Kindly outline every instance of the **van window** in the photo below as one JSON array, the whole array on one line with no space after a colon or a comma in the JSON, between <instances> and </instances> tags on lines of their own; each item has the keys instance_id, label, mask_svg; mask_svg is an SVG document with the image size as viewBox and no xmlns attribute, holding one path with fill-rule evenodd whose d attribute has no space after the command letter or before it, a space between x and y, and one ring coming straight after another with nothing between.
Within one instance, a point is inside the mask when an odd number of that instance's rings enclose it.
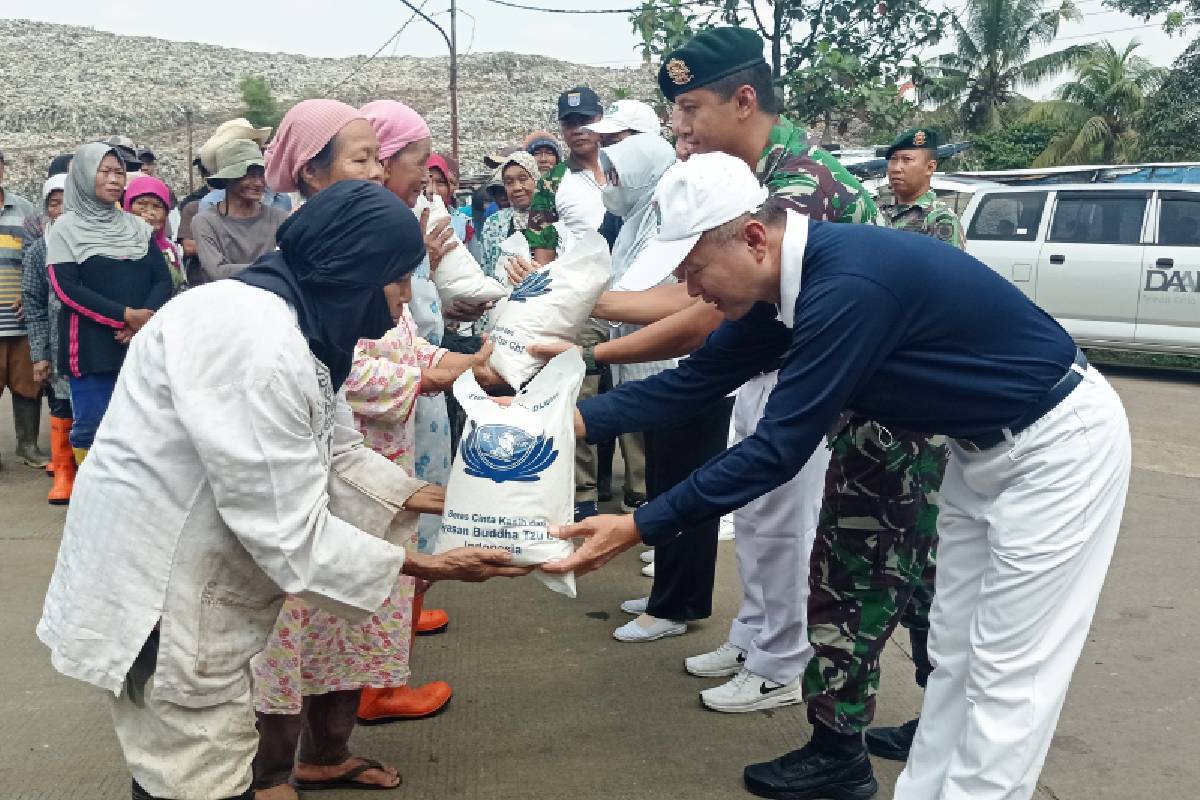
<instances>
[{"instance_id":1,"label":"van window","mask_svg":"<svg viewBox=\"0 0 1200 800\"><path fill-rule=\"evenodd\" d=\"M1139 244L1148 193L1095 191L1097 192L1061 192L1058 196L1048 240L1052 242L1107 244Z\"/></svg>"},{"instance_id":2,"label":"van window","mask_svg":"<svg viewBox=\"0 0 1200 800\"><path fill-rule=\"evenodd\" d=\"M1160 194L1161 202L1158 243L1162 245L1187 246L1200 246L1200 193L1174 192L1164 192Z\"/></svg>"},{"instance_id":3,"label":"van window","mask_svg":"<svg viewBox=\"0 0 1200 800\"><path fill-rule=\"evenodd\" d=\"M956 216L961 217L966 208L973 196L974 192L948 189L935 189L935 195L949 206Z\"/></svg>"},{"instance_id":4,"label":"van window","mask_svg":"<svg viewBox=\"0 0 1200 800\"><path fill-rule=\"evenodd\" d=\"M967 236L968 240L997 240L1032 241L1036 238L1046 199L1046 192L1007 192L1003 193L989 193L982 198L971 221Z\"/></svg>"}]
</instances>

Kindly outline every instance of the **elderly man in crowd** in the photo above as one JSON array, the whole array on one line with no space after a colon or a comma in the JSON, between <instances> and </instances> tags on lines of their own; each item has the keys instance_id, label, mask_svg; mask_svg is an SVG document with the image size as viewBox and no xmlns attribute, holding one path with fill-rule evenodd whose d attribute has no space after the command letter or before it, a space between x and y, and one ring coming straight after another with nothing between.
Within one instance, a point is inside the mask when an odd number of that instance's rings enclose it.
<instances>
[{"instance_id":1,"label":"elderly man in crowd","mask_svg":"<svg viewBox=\"0 0 1200 800\"><path fill-rule=\"evenodd\" d=\"M41 410L40 383L35 379L27 329L24 318L22 296L22 273L23 253L27 238L26 223L38 213L29 201L4 187L5 162L4 154L0 152L0 394L6 387L11 394L17 444L16 455L21 462L31 467L43 468L49 463L49 457L38 448Z\"/></svg>"}]
</instances>

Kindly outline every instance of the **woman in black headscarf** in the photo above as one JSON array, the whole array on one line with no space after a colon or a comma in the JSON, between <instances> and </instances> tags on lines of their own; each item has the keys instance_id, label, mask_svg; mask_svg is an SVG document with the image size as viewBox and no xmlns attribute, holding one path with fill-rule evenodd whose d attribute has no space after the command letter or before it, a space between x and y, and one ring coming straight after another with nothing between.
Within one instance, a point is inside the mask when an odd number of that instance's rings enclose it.
<instances>
[{"instance_id":1,"label":"woman in black headscarf","mask_svg":"<svg viewBox=\"0 0 1200 800\"><path fill-rule=\"evenodd\" d=\"M389 193L376 184L364 181L340 181L317 195L305 206L305 215L295 214L282 224L277 235L279 250L262 258L234 279L279 295L295 309L300 327L315 357L329 369L335 388L340 388L350 370L355 345L360 338L379 339L394 325L382 287L405 278L423 261L425 251L421 229L411 213L399 223L396 204L382 201Z\"/></svg>"},{"instance_id":2,"label":"woman in black headscarf","mask_svg":"<svg viewBox=\"0 0 1200 800\"><path fill-rule=\"evenodd\" d=\"M133 798L196 797L251 799L251 766L258 743L248 682L250 658L262 650L286 593L300 595L341 616L358 617L375 610L389 595L400 573L423 579L480 580L529 572L506 564L507 554L465 548L438 556L407 552L383 538L404 515L441 512L444 494L363 446L339 393L357 338L380 336L391 325L382 288L405 277L424 256L420 227L408 207L379 185L347 180L318 194L279 229L279 249L231 280L216 281L182 294L153 316L132 341L105 420L76 484L38 632L60 672L108 690L117 734L134 778Z\"/></svg>"}]
</instances>

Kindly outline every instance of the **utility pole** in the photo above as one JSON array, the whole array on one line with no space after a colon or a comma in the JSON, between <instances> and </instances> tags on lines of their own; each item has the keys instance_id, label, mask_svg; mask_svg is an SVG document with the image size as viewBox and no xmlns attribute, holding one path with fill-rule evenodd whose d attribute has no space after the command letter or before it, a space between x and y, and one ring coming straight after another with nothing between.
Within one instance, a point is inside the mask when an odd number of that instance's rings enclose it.
<instances>
[{"instance_id":1,"label":"utility pole","mask_svg":"<svg viewBox=\"0 0 1200 800\"><path fill-rule=\"evenodd\" d=\"M457 163L459 157L459 130L458 107L458 87L456 19L456 0L450 0L450 38L449 42L450 54L450 106L451 144L452 156Z\"/></svg>"},{"instance_id":2,"label":"utility pole","mask_svg":"<svg viewBox=\"0 0 1200 800\"><path fill-rule=\"evenodd\" d=\"M449 84L450 94L451 152L457 161L459 149L458 104L457 87L456 11L456 0L450 0L450 35L428 15L423 12L420 8L412 4L411 0L399 0L407 7L437 30L441 34L447 45L450 57L449 73L450 77Z\"/></svg>"},{"instance_id":3,"label":"utility pole","mask_svg":"<svg viewBox=\"0 0 1200 800\"><path fill-rule=\"evenodd\" d=\"M186 104L181 104L179 108L182 112L185 118L185 122L187 129L187 142L188 152L186 166L188 178L188 186L189 194L194 191L194 170L192 164L194 158L193 131L192 117L193 113L192 108Z\"/></svg>"}]
</instances>

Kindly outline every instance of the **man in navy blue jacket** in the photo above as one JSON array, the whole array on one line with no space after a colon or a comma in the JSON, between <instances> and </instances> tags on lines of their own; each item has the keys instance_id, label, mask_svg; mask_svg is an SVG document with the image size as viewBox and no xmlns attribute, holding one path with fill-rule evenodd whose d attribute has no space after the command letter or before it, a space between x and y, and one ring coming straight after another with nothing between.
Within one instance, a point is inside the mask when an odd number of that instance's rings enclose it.
<instances>
[{"instance_id":1,"label":"man in navy blue jacket","mask_svg":"<svg viewBox=\"0 0 1200 800\"><path fill-rule=\"evenodd\" d=\"M942 487L937 595L931 617L930 655L934 664L912 753L894 794L897 800L1018 800L1031 797L1096 604L1117 535L1129 480L1130 443L1125 413L1115 393L1056 322L986 266L943 242L888 229L814 222L764 199L751 171L732 157L717 153L697 156L668 170L656 193L662 228L640 261L675 264L690 293L718 306L727 319L680 367L580 403L577 426L592 442L659 423L676 414L681 401L699 404L724 395L761 371L779 368L779 377L757 431L630 516L604 515L561 529L558 535L588 540L571 558L545 567L551 572L594 570L632 545L668 541L690 523L729 512L791 479L848 411L889 426L951 437L951 458ZM744 771L748 789L764 797L792 797L823 769L835 768L847 798L869 798L877 790L868 766L850 764L829 738Z\"/></svg>"}]
</instances>

